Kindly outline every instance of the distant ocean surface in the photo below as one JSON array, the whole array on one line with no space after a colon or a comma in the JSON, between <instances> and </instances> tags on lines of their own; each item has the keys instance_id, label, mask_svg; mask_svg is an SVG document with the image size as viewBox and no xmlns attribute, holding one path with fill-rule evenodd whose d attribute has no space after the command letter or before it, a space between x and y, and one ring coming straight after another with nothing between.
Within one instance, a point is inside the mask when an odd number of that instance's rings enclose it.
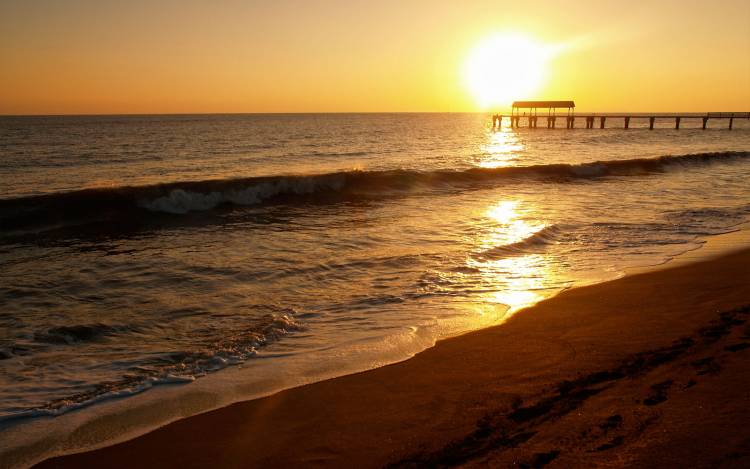
<instances>
[{"instance_id":1,"label":"distant ocean surface","mask_svg":"<svg viewBox=\"0 0 750 469\"><path fill-rule=\"evenodd\" d=\"M750 219L750 121L738 120L729 132L724 121L711 121L707 131L688 119L678 131L665 121L652 132L635 119L627 131L613 118L609 129L491 129L485 114L313 114L71 117L0 117L0 441L0 453L12 445L6 437L54 427L53 422L72 414L86 415L113 401L134 402L163 387L175 395L194 389L240 399L335 375L363 370L408 358L440 338L499 323L514 312L569 287L616 278L632 267L655 265L700 246L707 236L728 232ZM217 405L216 398L194 411Z\"/></svg>"}]
</instances>

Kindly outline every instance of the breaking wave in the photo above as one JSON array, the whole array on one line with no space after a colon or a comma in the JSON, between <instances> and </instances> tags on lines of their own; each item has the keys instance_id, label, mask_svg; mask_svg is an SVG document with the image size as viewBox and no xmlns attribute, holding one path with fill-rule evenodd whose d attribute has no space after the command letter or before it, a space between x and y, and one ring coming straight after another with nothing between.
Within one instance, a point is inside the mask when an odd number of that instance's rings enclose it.
<instances>
[{"instance_id":1,"label":"breaking wave","mask_svg":"<svg viewBox=\"0 0 750 469\"><path fill-rule=\"evenodd\" d=\"M418 171L414 170L350 171L304 176L281 176L178 182L146 186L129 186L91 189L12 199L0 200L0 220L4 231L21 229L31 226L64 226L96 220L114 219L129 213L140 217L145 212L175 214L209 210L224 205L255 205L272 201L292 203L299 200L360 197L386 198L395 192L438 187L464 188L501 181L511 183L516 180L558 183L579 180L589 180L611 176L647 175L690 166L735 161L749 157L750 152L717 152L622 160L602 161L579 164L557 164L459 170Z\"/></svg>"},{"instance_id":2,"label":"breaking wave","mask_svg":"<svg viewBox=\"0 0 750 469\"><path fill-rule=\"evenodd\" d=\"M510 256L527 254L530 251L544 249L545 246L555 242L562 232L561 228L556 225L551 225L545 227L525 238L516 242L504 245L497 246L472 255L475 259L484 261L501 259Z\"/></svg>"}]
</instances>

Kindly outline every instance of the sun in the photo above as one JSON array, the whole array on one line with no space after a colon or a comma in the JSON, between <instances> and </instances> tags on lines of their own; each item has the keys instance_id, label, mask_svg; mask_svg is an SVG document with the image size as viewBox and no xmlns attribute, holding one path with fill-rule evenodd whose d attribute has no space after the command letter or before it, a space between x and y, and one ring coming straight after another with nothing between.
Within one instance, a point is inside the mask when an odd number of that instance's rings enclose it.
<instances>
[{"instance_id":1,"label":"sun","mask_svg":"<svg viewBox=\"0 0 750 469\"><path fill-rule=\"evenodd\" d=\"M470 53L464 65L464 78L466 86L481 107L509 106L513 100L532 98L542 85L546 77L546 67L550 54L550 49L524 36L518 35L496 34L480 42Z\"/></svg>"}]
</instances>

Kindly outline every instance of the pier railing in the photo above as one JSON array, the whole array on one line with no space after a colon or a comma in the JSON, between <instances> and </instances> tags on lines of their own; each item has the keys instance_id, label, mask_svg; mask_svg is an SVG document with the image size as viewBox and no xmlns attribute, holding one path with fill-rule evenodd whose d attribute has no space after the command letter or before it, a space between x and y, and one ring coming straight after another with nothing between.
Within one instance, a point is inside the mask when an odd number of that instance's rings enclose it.
<instances>
[{"instance_id":1,"label":"pier railing","mask_svg":"<svg viewBox=\"0 0 750 469\"><path fill-rule=\"evenodd\" d=\"M675 129L679 129L683 119L700 119L702 123L702 129L706 130L709 119L727 119L729 131L733 128L734 119L750 119L750 112L711 112L706 114L684 113L656 113L652 114L644 113L633 114L625 113L590 114L570 114L563 116L550 115L546 116L539 116L534 113L524 114L512 113L508 115L496 114L492 116L492 124L495 129L501 128L504 119L510 119L510 127L521 127L524 122L528 128L537 128L539 119L546 120L546 128L556 128L558 118L566 123L566 128L570 129L575 128L576 120L584 120L586 129L591 129L597 127L605 129L607 119L623 119L623 129L629 129L631 119L649 119L649 129L653 131L656 120L673 119L675 124Z\"/></svg>"}]
</instances>

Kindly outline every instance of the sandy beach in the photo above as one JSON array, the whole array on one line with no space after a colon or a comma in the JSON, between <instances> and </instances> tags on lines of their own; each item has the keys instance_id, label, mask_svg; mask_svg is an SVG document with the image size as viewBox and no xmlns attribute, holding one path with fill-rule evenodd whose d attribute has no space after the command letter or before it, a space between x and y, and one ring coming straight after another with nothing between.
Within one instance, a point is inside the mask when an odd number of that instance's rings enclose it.
<instances>
[{"instance_id":1,"label":"sandy beach","mask_svg":"<svg viewBox=\"0 0 750 469\"><path fill-rule=\"evenodd\" d=\"M572 289L521 312L502 325L447 340L405 362L281 392L267 398L242 403L181 420L130 441L94 451L46 460L37 467L288 467L292 466L365 467L489 466L494 467L659 467L746 467L750 462L750 390L750 330L745 323L750 315L750 249L714 259L635 275L597 285Z\"/></svg>"}]
</instances>

